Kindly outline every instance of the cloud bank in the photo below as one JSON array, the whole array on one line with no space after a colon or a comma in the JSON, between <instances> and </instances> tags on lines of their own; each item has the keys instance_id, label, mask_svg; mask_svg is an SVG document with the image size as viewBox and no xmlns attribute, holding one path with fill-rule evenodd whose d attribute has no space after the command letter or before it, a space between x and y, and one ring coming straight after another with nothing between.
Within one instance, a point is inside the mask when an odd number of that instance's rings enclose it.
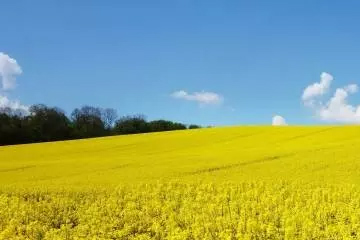
<instances>
[{"instance_id":1,"label":"cloud bank","mask_svg":"<svg viewBox=\"0 0 360 240\"><path fill-rule=\"evenodd\" d=\"M360 121L360 105L352 105L348 103L348 97L352 94L358 93L358 86L355 84L350 84L341 88L337 88L331 98L326 100L319 98L329 92L331 83L334 77L329 74L325 72L321 74L319 83L315 83L305 88L302 97L303 104L308 107L314 112L316 117L321 120L329 122L358 124Z\"/></svg>"},{"instance_id":2,"label":"cloud bank","mask_svg":"<svg viewBox=\"0 0 360 240\"><path fill-rule=\"evenodd\" d=\"M193 101L198 103L201 105L218 105L222 103L224 98L220 95L216 93L212 92L204 92L206 91L199 92L189 93L183 90L179 90L179 91L174 92L170 95L174 98L189 101Z\"/></svg>"},{"instance_id":3,"label":"cloud bank","mask_svg":"<svg viewBox=\"0 0 360 240\"><path fill-rule=\"evenodd\" d=\"M289 125L286 122L285 118L283 118L283 117L279 115L275 115L272 119L272 125L275 126L284 126Z\"/></svg>"}]
</instances>

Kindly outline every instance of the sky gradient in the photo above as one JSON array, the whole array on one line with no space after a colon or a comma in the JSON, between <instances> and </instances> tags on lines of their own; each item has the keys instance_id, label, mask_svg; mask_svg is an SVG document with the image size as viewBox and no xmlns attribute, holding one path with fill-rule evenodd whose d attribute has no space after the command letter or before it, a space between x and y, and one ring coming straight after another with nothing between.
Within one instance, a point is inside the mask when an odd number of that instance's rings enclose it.
<instances>
[{"instance_id":1,"label":"sky gradient","mask_svg":"<svg viewBox=\"0 0 360 240\"><path fill-rule=\"evenodd\" d=\"M10 90L2 89L0 95L12 100L18 99L24 106L39 103L63 108L69 115L72 109L86 104L117 109L119 115L143 113L151 120L162 118L189 123L213 125L271 124L274 116L279 115L286 119L287 124L308 124L347 123L337 116L325 118L302 98L305 87L320 81L320 75L325 72L334 76L331 85L322 95L326 99L318 102L317 110L328 104L336 89L357 83L360 79L360 28L359 1L270 1L192 1L188 0L150 1L36 1L1 1L0 28L0 51L16 61L23 71L16 75L16 86ZM360 99L356 91L349 91L347 101L355 107L360 103ZM343 114L342 110L334 109L328 116ZM355 113L350 123L358 122L358 117Z\"/></svg>"}]
</instances>

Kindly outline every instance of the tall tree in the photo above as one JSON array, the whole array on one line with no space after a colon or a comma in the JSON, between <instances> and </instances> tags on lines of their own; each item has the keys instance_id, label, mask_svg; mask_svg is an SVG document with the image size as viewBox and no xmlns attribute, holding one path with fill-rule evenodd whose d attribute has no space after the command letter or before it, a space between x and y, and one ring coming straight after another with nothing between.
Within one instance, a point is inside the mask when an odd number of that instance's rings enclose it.
<instances>
[{"instance_id":1,"label":"tall tree","mask_svg":"<svg viewBox=\"0 0 360 240\"><path fill-rule=\"evenodd\" d=\"M41 104L31 106L29 110L31 114L27 117L28 125L31 129L31 133L33 141L37 142L69 139L71 136L71 130L70 121L62 110L58 108L52 107L48 107Z\"/></svg>"},{"instance_id":2,"label":"tall tree","mask_svg":"<svg viewBox=\"0 0 360 240\"><path fill-rule=\"evenodd\" d=\"M112 128L118 116L116 110L111 108L106 108L101 110L101 118L104 124L106 129L109 130Z\"/></svg>"},{"instance_id":3,"label":"tall tree","mask_svg":"<svg viewBox=\"0 0 360 240\"><path fill-rule=\"evenodd\" d=\"M101 110L100 108L89 106L84 106L79 109L77 108L72 112L71 117L73 124L75 137L83 138L92 137L105 136L106 134L105 125L102 119Z\"/></svg>"}]
</instances>

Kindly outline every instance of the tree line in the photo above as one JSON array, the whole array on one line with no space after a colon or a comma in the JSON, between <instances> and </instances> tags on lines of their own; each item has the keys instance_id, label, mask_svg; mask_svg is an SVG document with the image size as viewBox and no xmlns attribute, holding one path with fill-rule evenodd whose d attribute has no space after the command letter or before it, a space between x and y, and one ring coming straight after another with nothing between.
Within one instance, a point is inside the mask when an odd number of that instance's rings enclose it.
<instances>
[{"instance_id":1,"label":"tree line","mask_svg":"<svg viewBox=\"0 0 360 240\"><path fill-rule=\"evenodd\" d=\"M166 131L200 128L198 125L186 125L181 123L165 120L147 121L144 115L138 115L126 116L118 118L116 110L109 108L101 108L90 106L84 106L73 110L68 118L64 111L56 107L49 107L45 105L39 104L30 107L28 113L13 110L9 108L4 108L0 109L0 145L6 145L30 143L66 140L116 135L144 133Z\"/></svg>"}]
</instances>

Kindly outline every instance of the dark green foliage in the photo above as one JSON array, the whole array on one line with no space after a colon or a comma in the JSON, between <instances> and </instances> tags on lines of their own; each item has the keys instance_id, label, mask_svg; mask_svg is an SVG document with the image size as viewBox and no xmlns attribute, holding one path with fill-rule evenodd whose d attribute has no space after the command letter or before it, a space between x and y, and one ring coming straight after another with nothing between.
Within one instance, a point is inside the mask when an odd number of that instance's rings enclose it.
<instances>
[{"instance_id":1,"label":"dark green foliage","mask_svg":"<svg viewBox=\"0 0 360 240\"><path fill-rule=\"evenodd\" d=\"M71 135L71 128L70 121L62 110L57 108L51 108L44 105L35 105L30 108L30 115L28 116L26 121L31 132L32 142L36 142L53 141L59 140L70 139Z\"/></svg>"},{"instance_id":2,"label":"dark green foliage","mask_svg":"<svg viewBox=\"0 0 360 240\"><path fill-rule=\"evenodd\" d=\"M105 109L89 106L85 106L75 109L71 114L70 120L60 108L50 107L40 104L30 107L29 112L21 111L14 111L9 108L4 108L0 109L0 145L22 144L27 143L53 141L74 139L105 136L124 134L131 134L166 131L187 129L185 124L164 120L158 120L147 122L145 116L138 115L122 117L116 121L117 117L117 112L113 109ZM196 125L190 125L189 129L201 127Z\"/></svg>"},{"instance_id":3,"label":"dark green foliage","mask_svg":"<svg viewBox=\"0 0 360 240\"><path fill-rule=\"evenodd\" d=\"M174 122L165 120L158 120L147 122L144 116L140 115L136 115L134 116L130 116L124 117L118 120L115 124L114 131L118 134L132 134L136 133L159 132L164 131L181 130L186 129L186 125L179 123Z\"/></svg>"},{"instance_id":4,"label":"dark green foliage","mask_svg":"<svg viewBox=\"0 0 360 240\"><path fill-rule=\"evenodd\" d=\"M201 128L201 126L193 124L191 124L191 126L190 124L188 128L191 129L197 129Z\"/></svg>"},{"instance_id":5,"label":"dark green foliage","mask_svg":"<svg viewBox=\"0 0 360 240\"><path fill-rule=\"evenodd\" d=\"M174 122L165 120L156 120L148 123L150 131L153 132L167 131L176 130L181 130L186 129L186 125L179 123Z\"/></svg>"},{"instance_id":6,"label":"dark green foliage","mask_svg":"<svg viewBox=\"0 0 360 240\"><path fill-rule=\"evenodd\" d=\"M129 134L144 133L149 132L149 127L147 122L146 121L144 116L140 115L136 115L134 116L128 116L120 118L115 124L114 128L114 132L117 134Z\"/></svg>"},{"instance_id":7,"label":"dark green foliage","mask_svg":"<svg viewBox=\"0 0 360 240\"><path fill-rule=\"evenodd\" d=\"M16 115L9 115L5 113L0 113L0 145L11 144L17 144L31 142L32 138L31 137L30 129L27 121L23 118Z\"/></svg>"}]
</instances>

